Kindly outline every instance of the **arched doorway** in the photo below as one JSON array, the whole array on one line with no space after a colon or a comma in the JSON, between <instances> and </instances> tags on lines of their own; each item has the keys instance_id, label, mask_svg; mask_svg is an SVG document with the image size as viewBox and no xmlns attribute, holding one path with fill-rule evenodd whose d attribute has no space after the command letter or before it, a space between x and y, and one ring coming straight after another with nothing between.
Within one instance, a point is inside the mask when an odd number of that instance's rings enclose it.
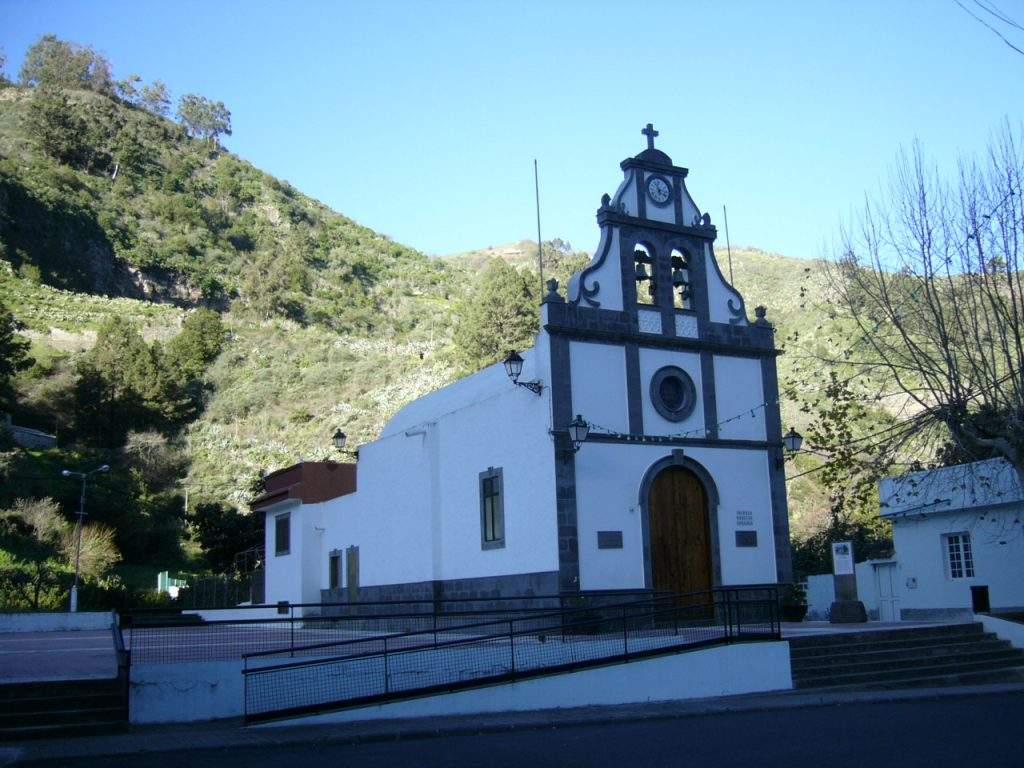
<instances>
[{"instance_id":1,"label":"arched doorway","mask_svg":"<svg viewBox=\"0 0 1024 768\"><path fill-rule=\"evenodd\" d=\"M647 501L649 534L651 588L681 593L709 590L713 585L712 556L712 538L707 495L703 484L694 472L683 466L669 466L658 473L651 484Z\"/></svg>"}]
</instances>

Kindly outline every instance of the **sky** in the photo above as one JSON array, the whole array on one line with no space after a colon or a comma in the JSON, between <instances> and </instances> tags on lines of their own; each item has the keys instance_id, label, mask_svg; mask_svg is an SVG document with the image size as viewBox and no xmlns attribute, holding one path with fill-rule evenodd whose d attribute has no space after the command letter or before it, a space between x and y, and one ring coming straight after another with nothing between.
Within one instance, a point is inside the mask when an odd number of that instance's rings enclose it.
<instances>
[{"instance_id":1,"label":"sky","mask_svg":"<svg viewBox=\"0 0 1024 768\"><path fill-rule=\"evenodd\" d=\"M698 206L722 229L722 206L727 205L731 242L808 259L826 254L840 224L883 187L899 150L917 141L942 168L953 168L959 155L978 155L1005 120L1018 127L1024 119L1024 60L950 0L717 2L450 2L236 1L207 2L0 0L0 43L8 58L7 75L16 75L27 47L45 32L91 46L110 58L117 78L133 73L168 83L174 99L192 91L227 104L234 132L223 144L237 154L363 224L430 254L446 254L535 237L533 159L539 162L543 238L561 237L580 249L593 250L599 237L594 216L603 192L613 193L622 177L618 162L645 149L642 127L651 121L660 133L656 145L689 170L688 187ZM1024 0L997 0L1003 9L1024 22Z\"/></svg>"}]
</instances>

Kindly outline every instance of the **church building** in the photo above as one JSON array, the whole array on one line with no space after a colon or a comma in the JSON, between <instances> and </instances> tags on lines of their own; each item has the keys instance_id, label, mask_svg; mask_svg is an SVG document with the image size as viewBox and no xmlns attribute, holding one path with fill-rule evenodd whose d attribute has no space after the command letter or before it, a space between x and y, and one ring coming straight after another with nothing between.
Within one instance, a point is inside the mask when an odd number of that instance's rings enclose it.
<instances>
[{"instance_id":1,"label":"church building","mask_svg":"<svg viewBox=\"0 0 1024 768\"><path fill-rule=\"evenodd\" d=\"M619 164L624 176L614 196L604 195L596 215L601 237L591 262L572 278L564 297L550 280L540 308L540 328L533 347L408 404L390 419L377 440L359 448L358 463L337 482L316 480L316 467L275 474L293 484L271 489L252 504L266 519L266 602L302 602L541 595L592 590L658 589L686 593L722 586L790 582L791 562L773 329L760 306L750 319L742 297L724 278L712 249L718 232L686 190L687 171L653 145L657 132L646 126L647 149Z\"/></svg>"}]
</instances>

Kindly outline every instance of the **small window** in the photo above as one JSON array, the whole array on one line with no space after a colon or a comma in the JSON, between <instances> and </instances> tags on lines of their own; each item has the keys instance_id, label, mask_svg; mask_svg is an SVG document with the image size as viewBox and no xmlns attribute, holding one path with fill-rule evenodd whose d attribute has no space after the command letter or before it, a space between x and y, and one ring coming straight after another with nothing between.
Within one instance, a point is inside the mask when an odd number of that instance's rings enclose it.
<instances>
[{"instance_id":1,"label":"small window","mask_svg":"<svg viewBox=\"0 0 1024 768\"><path fill-rule=\"evenodd\" d=\"M657 303L657 294L656 271L654 260L649 250L644 245L636 245L634 249L634 275L636 286L636 300L639 305L653 305Z\"/></svg>"},{"instance_id":2,"label":"small window","mask_svg":"<svg viewBox=\"0 0 1024 768\"><path fill-rule=\"evenodd\" d=\"M329 556L329 588L333 590L340 588L342 560L340 551L332 551Z\"/></svg>"},{"instance_id":3,"label":"small window","mask_svg":"<svg viewBox=\"0 0 1024 768\"><path fill-rule=\"evenodd\" d=\"M974 570L973 557L970 537L968 533L949 534L945 538L949 577L953 579L974 578Z\"/></svg>"},{"instance_id":4,"label":"small window","mask_svg":"<svg viewBox=\"0 0 1024 768\"><path fill-rule=\"evenodd\" d=\"M479 475L481 522L481 543L483 549L492 549L504 547L503 483L502 469L492 467Z\"/></svg>"},{"instance_id":5,"label":"small window","mask_svg":"<svg viewBox=\"0 0 1024 768\"><path fill-rule=\"evenodd\" d=\"M276 556L288 555L290 552L290 513L275 516L275 545L274 550Z\"/></svg>"},{"instance_id":6,"label":"small window","mask_svg":"<svg viewBox=\"0 0 1024 768\"><path fill-rule=\"evenodd\" d=\"M675 366L664 366L652 376L649 395L652 403L658 413L667 420L675 422L683 421L692 413L696 405L696 388L691 377L683 370Z\"/></svg>"}]
</instances>

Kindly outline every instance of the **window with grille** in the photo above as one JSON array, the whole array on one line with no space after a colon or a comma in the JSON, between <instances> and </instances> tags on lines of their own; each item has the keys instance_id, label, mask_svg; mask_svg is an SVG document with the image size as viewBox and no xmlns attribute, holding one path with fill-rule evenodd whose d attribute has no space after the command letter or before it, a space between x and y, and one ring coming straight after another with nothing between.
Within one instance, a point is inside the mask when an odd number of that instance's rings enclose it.
<instances>
[{"instance_id":1,"label":"window with grille","mask_svg":"<svg viewBox=\"0 0 1024 768\"><path fill-rule=\"evenodd\" d=\"M290 512L275 516L275 545L274 550L276 556L288 555L290 552Z\"/></svg>"},{"instance_id":2,"label":"window with grille","mask_svg":"<svg viewBox=\"0 0 1024 768\"><path fill-rule=\"evenodd\" d=\"M974 566L970 535L966 533L949 534L945 537L949 571L949 575L951 579L974 578Z\"/></svg>"},{"instance_id":3,"label":"window with grille","mask_svg":"<svg viewBox=\"0 0 1024 768\"><path fill-rule=\"evenodd\" d=\"M493 468L481 473L479 477L481 520L481 544L483 549L490 549L504 547L503 483L502 472L501 468Z\"/></svg>"}]
</instances>

